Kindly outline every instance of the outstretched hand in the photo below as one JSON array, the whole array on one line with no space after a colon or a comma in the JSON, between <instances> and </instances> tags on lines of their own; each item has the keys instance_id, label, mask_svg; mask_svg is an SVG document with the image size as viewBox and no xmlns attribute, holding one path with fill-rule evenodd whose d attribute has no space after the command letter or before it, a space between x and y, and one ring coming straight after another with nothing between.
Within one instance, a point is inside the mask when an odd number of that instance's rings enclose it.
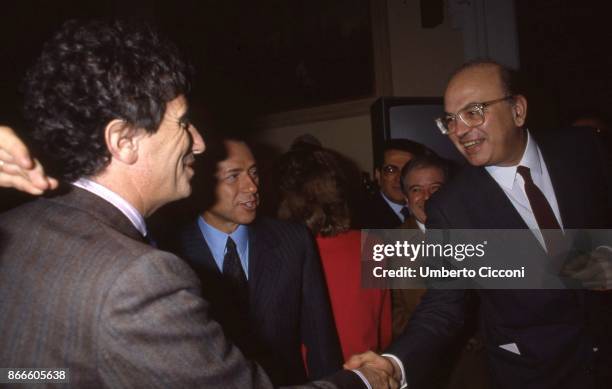
<instances>
[{"instance_id":1,"label":"outstretched hand","mask_svg":"<svg viewBox=\"0 0 612 389\"><path fill-rule=\"evenodd\" d=\"M384 387L397 388L401 379L401 373L399 368L392 360L371 351L364 352L366 353L354 355L344 364L344 369L357 369L361 371L364 369L372 369L380 373L384 373L384 376L388 377L388 386L382 386Z\"/></svg>"},{"instance_id":2,"label":"outstretched hand","mask_svg":"<svg viewBox=\"0 0 612 389\"><path fill-rule=\"evenodd\" d=\"M42 166L38 160L32 158L29 151L25 145L12 129L4 126L0 126L0 187L5 187L12 188L35 195L41 195L44 191L56 189L58 185L57 180L46 175Z\"/></svg>"}]
</instances>

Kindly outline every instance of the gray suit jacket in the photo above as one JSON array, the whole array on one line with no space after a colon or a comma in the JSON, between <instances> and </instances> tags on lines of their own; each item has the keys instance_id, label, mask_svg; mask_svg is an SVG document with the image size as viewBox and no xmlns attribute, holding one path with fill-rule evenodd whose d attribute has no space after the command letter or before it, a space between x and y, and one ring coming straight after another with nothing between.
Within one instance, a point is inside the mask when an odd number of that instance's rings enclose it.
<instances>
[{"instance_id":1,"label":"gray suit jacket","mask_svg":"<svg viewBox=\"0 0 612 389\"><path fill-rule=\"evenodd\" d=\"M0 367L69 367L71 385L78 387L114 387L178 388L182 387L269 388L273 385L259 366L246 360L238 349L226 341L220 326L208 317L208 304L201 298L198 278L184 262L172 254L157 250L143 242L138 232L120 211L99 197L77 188L69 188L66 194L52 198L43 198L0 215L0 342ZM360 383L356 374L344 371L311 386L330 387L351 387Z\"/></svg>"}]
</instances>

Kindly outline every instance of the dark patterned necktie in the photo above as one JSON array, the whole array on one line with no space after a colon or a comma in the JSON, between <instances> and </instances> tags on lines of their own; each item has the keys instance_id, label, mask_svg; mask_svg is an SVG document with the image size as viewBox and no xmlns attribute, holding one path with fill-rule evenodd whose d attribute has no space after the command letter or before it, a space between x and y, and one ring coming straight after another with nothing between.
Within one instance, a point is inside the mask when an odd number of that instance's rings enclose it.
<instances>
[{"instance_id":1,"label":"dark patterned necktie","mask_svg":"<svg viewBox=\"0 0 612 389\"><path fill-rule=\"evenodd\" d=\"M223 274L231 289L241 300L245 299L248 292L248 283L237 251L235 242L229 236L226 245L226 251L223 263Z\"/></svg>"},{"instance_id":2,"label":"dark patterned necktie","mask_svg":"<svg viewBox=\"0 0 612 389\"><path fill-rule=\"evenodd\" d=\"M410 215L410 211L407 207L403 207L400 211L401 214L403 215L404 219L403 221L405 221L410 218L411 214Z\"/></svg>"}]
</instances>

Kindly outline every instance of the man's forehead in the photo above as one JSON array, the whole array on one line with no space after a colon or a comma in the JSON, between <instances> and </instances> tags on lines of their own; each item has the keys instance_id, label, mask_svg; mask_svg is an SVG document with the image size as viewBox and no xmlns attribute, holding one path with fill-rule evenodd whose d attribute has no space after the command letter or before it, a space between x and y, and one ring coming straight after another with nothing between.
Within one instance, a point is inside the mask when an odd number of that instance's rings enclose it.
<instances>
[{"instance_id":1,"label":"man's forehead","mask_svg":"<svg viewBox=\"0 0 612 389\"><path fill-rule=\"evenodd\" d=\"M440 177L444 177L444 171L438 167L434 166L426 166L424 167L418 167L411 170L408 174L406 178L407 181L413 181L420 180L429 179L437 181Z\"/></svg>"},{"instance_id":2,"label":"man's forehead","mask_svg":"<svg viewBox=\"0 0 612 389\"><path fill-rule=\"evenodd\" d=\"M444 97L445 111L453 113L474 104L503 97L503 90L499 72L497 68L493 66L477 66L479 67L469 68L464 70L453 77L448 84Z\"/></svg>"},{"instance_id":3,"label":"man's forehead","mask_svg":"<svg viewBox=\"0 0 612 389\"><path fill-rule=\"evenodd\" d=\"M247 169L256 164L254 157L249 147L244 142L229 140L223 142L226 148L227 154L226 158L218 163L219 170L224 171L238 169Z\"/></svg>"},{"instance_id":4,"label":"man's forehead","mask_svg":"<svg viewBox=\"0 0 612 389\"><path fill-rule=\"evenodd\" d=\"M394 149L389 149L384 152L384 164L389 164L395 162L400 162L408 160L413 158L413 156L410 152L402 150Z\"/></svg>"}]
</instances>

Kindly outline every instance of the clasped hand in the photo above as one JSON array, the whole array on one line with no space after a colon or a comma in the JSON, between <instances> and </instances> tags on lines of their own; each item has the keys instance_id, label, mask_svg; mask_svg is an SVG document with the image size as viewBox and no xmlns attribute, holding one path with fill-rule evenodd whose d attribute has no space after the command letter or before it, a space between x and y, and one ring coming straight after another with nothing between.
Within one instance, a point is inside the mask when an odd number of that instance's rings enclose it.
<instances>
[{"instance_id":1,"label":"clasped hand","mask_svg":"<svg viewBox=\"0 0 612 389\"><path fill-rule=\"evenodd\" d=\"M367 379L373 389L382 388L397 389L401 380L401 373L399 368L393 360L379 355L371 351L363 353L352 356L344 365L344 369L350 369L359 370Z\"/></svg>"}]
</instances>

